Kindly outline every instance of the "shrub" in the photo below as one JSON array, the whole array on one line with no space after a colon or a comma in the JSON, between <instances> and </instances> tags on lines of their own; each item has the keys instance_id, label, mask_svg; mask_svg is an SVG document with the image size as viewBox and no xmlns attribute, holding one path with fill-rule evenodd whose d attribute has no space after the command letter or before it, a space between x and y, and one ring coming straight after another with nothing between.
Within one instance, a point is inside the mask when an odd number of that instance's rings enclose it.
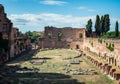
<instances>
[{"instance_id":1,"label":"shrub","mask_svg":"<svg viewBox=\"0 0 120 84\"><path fill-rule=\"evenodd\" d=\"M102 44L102 39L100 38L99 37L98 42Z\"/></svg>"},{"instance_id":2,"label":"shrub","mask_svg":"<svg viewBox=\"0 0 120 84\"><path fill-rule=\"evenodd\" d=\"M106 45L106 49L107 47L110 51L114 51L114 47L112 43L112 46L110 42L109 46L107 43Z\"/></svg>"}]
</instances>

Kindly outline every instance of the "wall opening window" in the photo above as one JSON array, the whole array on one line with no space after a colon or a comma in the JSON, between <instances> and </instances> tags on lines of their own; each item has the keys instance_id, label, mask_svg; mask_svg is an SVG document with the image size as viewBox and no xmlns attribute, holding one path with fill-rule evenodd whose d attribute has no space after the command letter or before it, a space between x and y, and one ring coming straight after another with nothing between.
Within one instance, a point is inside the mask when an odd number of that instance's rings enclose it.
<instances>
[{"instance_id":1,"label":"wall opening window","mask_svg":"<svg viewBox=\"0 0 120 84\"><path fill-rule=\"evenodd\" d=\"M59 32L57 36L59 41L60 40L61 40L63 34L60 32Z\"/></svg>"},{"instance_id":2,"label":"wall opening window","mask_svg":"<svg viewBox=\"0 0 120 84\"><path fill-rule=\"evenodd\" d=\"M48 34L48 38L52 38L52 32L49 32Z\"/></svg>"},{"instance_id":3,"label":"wall opening window","mask_svg":"<svg viewBox=\"0 0 120 84\"><path fill-rule=\"evenodd\" d=\"M83 38L83 34L81 32L79 35L79 38Z\"/></svg>"},{"instance_id":4,"label":"wall opening window","mask_svg":"<svg viewBox=\"0 0 120 84\"><path fill-rule=\"evenodd\" d=\"M79 45L76 45L76 49L79 49Z\"/></svg>"}]
</instances>

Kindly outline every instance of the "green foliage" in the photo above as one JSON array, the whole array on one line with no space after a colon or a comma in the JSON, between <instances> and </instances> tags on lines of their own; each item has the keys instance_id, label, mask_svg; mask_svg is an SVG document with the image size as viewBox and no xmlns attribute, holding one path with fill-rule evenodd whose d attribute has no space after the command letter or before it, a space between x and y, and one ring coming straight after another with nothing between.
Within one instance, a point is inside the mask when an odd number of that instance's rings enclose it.
<instances>
[{"instance_id":1,"label":"green foliage","mask_svg":"<svg viewBox=\"0 0 120 84\"><path fill-rule=\"evenodd\" d=\"M100 28L100 18L98 14L96 17L95 27L95 31L98 36L100 36L101 31Z\"/></svg>"},{"instance_id":2,"label":"green foliage","mask_svg":"<svg viewBox=\"0 0 120 84\"><path fill-rule=\"evenodd\" d=\"M102 39L100 38L99 37L98 42L102 44Z\"/></svg>"},{"instance_id":3,"label":"green foliage","mask_svg":"<svg viewBox=\"0 0 120 84\"><path fill-rule=\"evenodd\" d=\"M52 33L48 33L48 38L52 38Z\"/></svg>"},{"instance_id":4,"label":"green foliage","mask_svg":"<svg viewBox=\"0 0 120 84\"><path fill-rule=\"evenodd\" d=\"M80 32L79 38L83 38L82 32L81 34Z\"/></svg>"},{"instance_id":5,"label":"green foliage","mask_svg":"<svg viewBox=\"0 0 120 84\"><path fill-rule=\"evenodd\" d=\"M62 33L59 32L57 36L59 41L60 39L61 41L62 35Z\"/></svg>"},{"instance_id":6,"label":"green foliage","mask_svg":"<svg viewBox=\"0 0 120 84\"><path fill-rule=\"evenodd\" d=\"M108 43L106 43L106 46L108 46Z\"/></svg>"},{"instance_id":7,"label":"green foliage","mask_svg":"<svg viewBox=\"0 0 120 84\"><path fill-rule=\"evenodd\" d=\"M113 42L112 47L114 47L114 43Z\"/></svg>"},{"instance_id":8,"label":"green foliage","mask_svg":"<svg viewBox=\"0 0 120 84\"><path fill-rule=\"evenodd\" d=\"M105 14L104 17L104 28L105 28L104 32L107 33L110 29L110 21L109 14Z\"/></svg>"},{"instance_id":9,"label":"green foliage","mask_svg":"<svg viewBox=\"0 0 120 84\"><path fill-rule=\"evenodd\" d=\"M37 34L33 32L29 31L24 34L28 35L31 39L36 39L36 40L41 37L42 37L43 33L44 32L39 32L41 33Z\"/></svg>"},{"instance_id":10,"label":"green foliage","mask_svg":"<svg viewBox=\"0 0 120 84\"><path fill-rule=\"evenodd\" d=\"M89 42L93 48L93 41L89 41Z\"/></svg>"},{"instance_id":11,"label":"green foliage","mask_svg":"<svg viewBox=\"0 0 120 84\"><path fill-rule=\"evenodd\" d=\"M116 21L115 30L115 36L118 37L119 35L119 26L118 21Z\"/></svg>"},{"instance_id":12,"label":"green foliage","mask_svg":"<svg viewBox=\"0 0 120 84\"><path fill-rule=\"evenodd\" d=\"M104 39L111 38L115 38L120 39L120 32L117 38L115 35L115 32L108 32L102 36L102 38L106 38Z\"/></svg>"},{"instance_id":13,"label":"green foliage","mask_svg":"<svg viewBox=\"0 0 120 84\"><path fill-rule=\"evenodd\" d=\"M99 36L100 36L108 32L110 28L110 21L109 14L105 14L104 16L101 16L101 20L98 14L96 17L95 27L95 31L98 37Z\"/></svg>"},{"instance_id":14,"label":"green foliage","mask_svg":"<svg viewBox=\"0 0 120 84\"><path fill-rule=\"evenodd\" d=\"M87 23L86 28L87 36L91 36L92 34L92 20L90 18Z\"/></svg>"},{"instance_id":15,"label":"green foliage","mask_svg":"<svg viewBox=\"0 0 120 84\"><path fill-rule=\"evenodd\" d=\"M101 16L100 26L101 28L101 34L103 35L105 30L104 25L105 21L103 16Z\"/></svg>"},{"instance_id":16,"label":"green foliage","mask_svg":"<svg viewBox=\"0 0 120 84\"><path fill-rule=\"evenodd\" d=\"M107 47L110 51L114 51L114 49L113 45L111 45L111 43L108 45L106 45L106 49Z\"/></svg>"},{"instance_id":17,"label":"green foliage","mask_svg":"<svg viewBox=\"0 0 120 84\"><path fill-rule=\"evenodd\" d=\"M93 42L91 42L91 46L93 47Z\"/></svg>"}]
</instances>

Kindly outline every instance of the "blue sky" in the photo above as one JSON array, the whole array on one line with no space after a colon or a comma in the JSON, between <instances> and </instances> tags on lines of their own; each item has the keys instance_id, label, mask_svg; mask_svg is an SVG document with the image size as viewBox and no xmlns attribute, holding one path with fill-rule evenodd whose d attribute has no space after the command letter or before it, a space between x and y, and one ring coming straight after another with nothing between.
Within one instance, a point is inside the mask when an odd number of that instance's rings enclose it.
<instances>
[{"instance_id":1,"label":"blue sky","mask_svg":"<svg viewBox=\"0 0 120 84\"><path fill-rule=\"evenodd\" d=\"M94 30L94 26L95 18L97 14L101 16L101 15L108 14L110 15L111 23L111 30L114 30L114 28L116 20L120 21L120 15L119 7L120 9L119 3L120 5L120 0L0 0L0 4L3 4L5 8L5 11L10 19L11 19L15 27L17 27L23 32L30 30L33 31L42 31L44 30L44 26L48 26L65 27L67 26L68 27L70 26L76 28L85 28L87 21L91 18L93 21L93 28Z\"/></svg>"}]
</instances>

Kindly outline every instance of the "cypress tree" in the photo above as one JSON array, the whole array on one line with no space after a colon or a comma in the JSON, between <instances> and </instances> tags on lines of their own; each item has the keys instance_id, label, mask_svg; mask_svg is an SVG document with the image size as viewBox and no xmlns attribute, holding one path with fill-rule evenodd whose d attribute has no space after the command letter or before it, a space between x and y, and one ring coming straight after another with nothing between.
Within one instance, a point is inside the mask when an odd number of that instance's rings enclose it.
<instances>
[{"instance_id":1,"label":"cypress tree","mask_svg":"<svg viewBox=\"0 0 120 84\"><path fill-rule=\"evenodd\" d=\"M105 27L104 31L105 33L109 31L110 29L110 21L109 14L105 14L104 17L104 29Z\"/></svg>"},{"instance_id":2,"label":"cypress tree","mask_svg":"<svg viewBox=\"0 0 120 84\"><path fill-rule=\"evenodd\" d=\"M93 20L89 19L86 26L87 35L90 36L92 35L92 21Z\"/></svg>"},{"instance_id":3,"label":"cypress tree","mask_svg":"<svg viewBox=\"0 0 120 84\"><path fill-rule=\"evenodd\" d=\"M102 15L101 17L100 26L102 36L103 35L105 30L104 25L104 17Z\"/></svg>"},{"instance_id":4,"label":"cypress tree","mask_svg":"<svg viewBox=\"0 0 120 84\"><path fill-rule=\"evenodd\" d=\"M98 14L96 17L95 27L95 31L98 36L100 36L101 32L100 27L100 18Z\"/></svg>"},{"instance_id":5,"label":"cypress tree","mask_svg":"<svg viewBox=\"0 0 120 84\"><path fill-rule=\"evenodd\" d=\"M118 21L116 21L115 30L115 36L118 37L119 35L119 26Z\"/></svg>"}]
</instances>

